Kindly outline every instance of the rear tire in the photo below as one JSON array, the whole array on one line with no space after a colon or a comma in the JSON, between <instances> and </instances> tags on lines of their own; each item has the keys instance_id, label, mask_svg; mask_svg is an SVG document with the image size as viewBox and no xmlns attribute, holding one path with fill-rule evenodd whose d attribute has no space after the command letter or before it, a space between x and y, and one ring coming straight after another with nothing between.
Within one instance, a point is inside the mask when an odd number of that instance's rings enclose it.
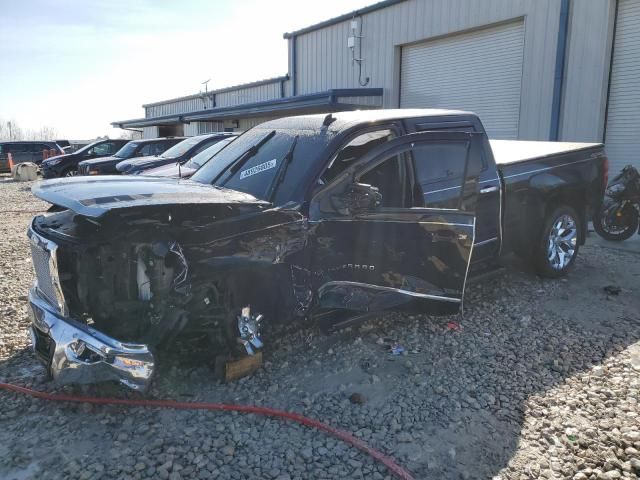
<instances>
[{"instance_id":1,"label":"rear tire","mask_svg":"<svg viewBox=\"0 0 640 480\"><path fill-rule=\"evenodd\" d=\"M539 275L549 278L558 278L564 276L572 267L579 250L580 218L575 209L569 206L563 205L555 208L547 215L539 238L533 253L534 267Z\"/></svg>"}]
</instances>

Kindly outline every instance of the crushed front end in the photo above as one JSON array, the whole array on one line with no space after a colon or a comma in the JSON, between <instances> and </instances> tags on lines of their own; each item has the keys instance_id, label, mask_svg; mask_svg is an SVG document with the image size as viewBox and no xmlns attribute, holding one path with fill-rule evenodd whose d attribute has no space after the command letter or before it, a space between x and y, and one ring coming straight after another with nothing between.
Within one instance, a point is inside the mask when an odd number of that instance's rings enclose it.
<instances>
[{"instance_id":1,"label":"crushed front end","mask_svg":"<svg viewBox=\"0 0 640 480\"><path fill-rule=\"evenodd\" d=\"M29 312L32 323L30 331L33 348L38 357L44 362L56 382L60 384L76 383L83 384L112 380L117 381L135 390L145 390L149 384L154 371L154 357L146 345L119 341L91 327L85 319L73 318L70 314L62 286L59 265L59 249L56 243L38 234L34 229L34 225L41 217L37 217L28 232L31 244L33 263L36 274L36 281L29 293Z\"/></svg>"}]
</instances>

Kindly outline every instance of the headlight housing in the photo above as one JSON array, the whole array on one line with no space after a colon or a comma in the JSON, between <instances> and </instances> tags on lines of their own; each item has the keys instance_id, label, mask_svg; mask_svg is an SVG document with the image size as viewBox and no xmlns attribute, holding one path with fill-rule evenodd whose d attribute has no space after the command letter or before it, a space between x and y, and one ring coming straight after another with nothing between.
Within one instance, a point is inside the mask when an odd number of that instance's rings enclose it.
<instances>
[{"instance_id":1,"label":"headlight housing","mask_svg":"<svg viewBox=\"0 0 640 480\"><path fill-rule=\"evenodd\" d=\"M63 160L61 159L54 159L50 160L47 160L44 162L46 166L54 166L58 164Z\"/></svg>"}]
</instances>

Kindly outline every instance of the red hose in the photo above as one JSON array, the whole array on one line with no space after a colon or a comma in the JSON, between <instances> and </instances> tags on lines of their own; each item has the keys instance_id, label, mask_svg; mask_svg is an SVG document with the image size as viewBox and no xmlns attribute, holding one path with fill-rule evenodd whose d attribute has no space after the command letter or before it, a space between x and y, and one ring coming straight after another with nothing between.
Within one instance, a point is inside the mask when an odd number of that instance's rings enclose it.
<instances>
[{"instance_id":1,"label":"red hose","mask_svg":"<svg viewBox=\"0 0 640 480\"><path fill-rule=\"evenodd\" d=\"M103 405L120 405L198 410L233 411L281 418L323 431L353 446L366 453L384 465L401 480L414 480L410 473L395 462L392 458L373 448L349 433L335 428L313 419L308 418L296 413L288 412L265 407L216 403L184 402L165 400L120 399L114 398L86 397L58 394L52 394L10 384L0 383L0 389L7 390L46 400L53 401L87 403Z\"/></svg>"}]
</instances>

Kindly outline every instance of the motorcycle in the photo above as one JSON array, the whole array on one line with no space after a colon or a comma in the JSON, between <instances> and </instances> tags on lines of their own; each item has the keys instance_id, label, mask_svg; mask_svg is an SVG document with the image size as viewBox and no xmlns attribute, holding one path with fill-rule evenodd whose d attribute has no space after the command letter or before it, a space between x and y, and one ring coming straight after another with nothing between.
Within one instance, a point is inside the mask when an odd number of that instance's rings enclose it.
<instances>
[{"instance_id":1,"label":"motorcycle","mask_svg":"<svg viewBox=\"0 0 640 480\"><path fill-rule=\"evenodd\" d=\"M619 174L610 181L605 192L605 198L600 208L593 217L593 225L596 233L606 240L621 241L628 239L635 233L639 231L640 215L640 174L632 165L627 165Z\"/></svg>"}]
</instances>

